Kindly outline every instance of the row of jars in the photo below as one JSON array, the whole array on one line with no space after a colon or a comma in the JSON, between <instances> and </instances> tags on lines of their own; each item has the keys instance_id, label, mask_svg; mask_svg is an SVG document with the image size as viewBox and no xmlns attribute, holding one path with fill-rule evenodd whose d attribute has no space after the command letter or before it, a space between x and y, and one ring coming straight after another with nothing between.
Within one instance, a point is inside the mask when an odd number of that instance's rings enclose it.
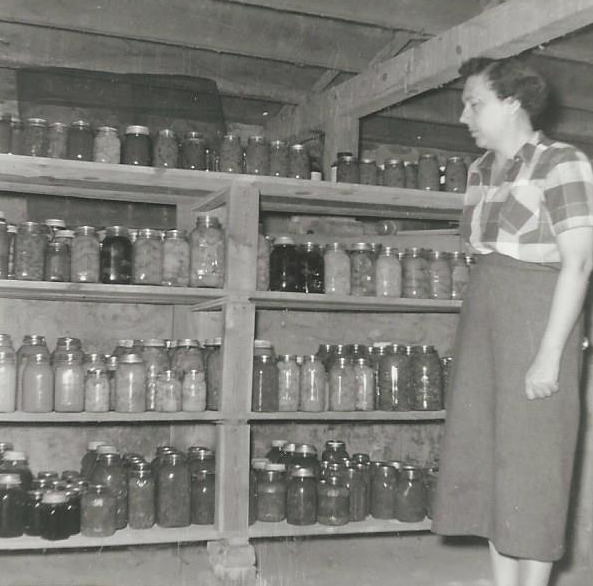
<instances>
[{"instance_id":1,"label":"row of jars","mask_svg":"<svg viewBox=\"0 0 593 586\"><path fill-rule=\"evenodd\" d=\"M341 243L321 245L310 242L298 246L292 237L282 236L276 238L272 246L265 238L260 238L260 264L265 262L265 257L269 250L269 276L265 278L265 264L258 271L258 289L268 288L273 291L316 293L339 295L416 298L423 299L462 300L469 282L471 257L462 252L445 252L411 247L401 253L396 247L366 243L357 243L347 246Z\"/></svg>"},{"instance_id":2,"label":"row of jars","mask_svg":"<svg viewBox=\"0 0 593 586\"><path fill-rule=\"evenodd\" d=\"M337 526L365 520L369 515L376 519L396 519L403 522L420 522L427 516L431 518L438 468L434 466L423 468L417 465L396 460L388 461L371 461L368 454L360 453L349 456L344 442L337 440L327 440L321 460L314 445L289 443L282 440L276 440L265 458L253 458L250 479L250 521L277 522L285 520L292 525L310 525L316 523L333 526Z\"/></svg>"},{"instance_id":3,"label":"row of jars","mask_svg":"<svg viewBox=\"0 0 593 586\"><path fill-rule=\"evenodd\" d=\"M183 231L175 230L162 231L148 228L131 231L121 226L108 227L101 241L101 232L91 226L81 226L73 230L64 229L64 220L47 220L51 223L23 222L16 227L0 220L0 278L39 281L182 286L223 288L224 282L225 260L225 240L223 230L217 218L207 214L199 214L195 227L188 236Z\"/></svg>"},{"instance_id":4,"label":"row of jars","mask_svg":"<svg viewBox=\"0 0 593 586\"><path fill-rule=\"evenodd\" d=\"M465 192L467 181L467 168L462 156L453 156L448 158L444 167L440 166L437 156L431 153L423 153L418 159L417 163L394 158L386 159L380 167L373 158L358 159L350 152L338 152L337 160L333 164L331 169L333 181L369 185L380 185L392 187L417 189L435 191L444 190L448 192Z\"/></svg>"},{"instance_id":5,"label":"row of jars","mask_svg":"<svg viewBox=\"0 0 593 586\"><path fill-rule=\"evenodd\" d=\"M210 449L199 446L190 447L187 455L171 446L160 446L151 462L147 461L139 454L127 453L121 455L116 447L101 441L92 441L81 461L81 470L66 470L60 474L56 471L40 471L34 476L29 466L25 452L14 451L12 444L5 442L0 443L2 458L0 462L0 537L17 537L25 534L51 540L62 540L80 533L89 537L107 537L127 526L133 529L148 529L156 525L163 527L183 527L191 524L210 525L214 523L215 501L215 483L214 454Z\"/></svg>"},{"instance_id":6,"label":"row of jars","mask_svg":"<svg viewBox=\"0 0 593 586\"><path fill-rule=\"evenodd\" d=\"M385 343L377 343L371 347L360 344L340 345L321 345L316 354L303 356L289 355L276 356L271 342L257 339L253 365L252 396L252 411L257 412L381 411L422 411L441 410L444 406L444 390L451 361L450 357L440 358L434 346L428 345L419 346Z\"/></svg>"},{"instance_id":7,"label":"row of jars","mask_svg":"<svg viewBox=\"0 0 593 586\"><path fill-rule=\"evenodd\" d=\"M96 353L85 354L79 338L59 337L55 349L50 355L44 336L26 335L16 354L9 334L0 334L0 412L12 412L16 410L36 413L55 412L108 412L135 413L147 411L167 412L217 410L222 377L222 340L218 338L205 341L203 348L195 339L178 340L168 345L164 339L151 339L142 341L120 340L112 355L106 356Z\"/></svg>"}]
</instances>

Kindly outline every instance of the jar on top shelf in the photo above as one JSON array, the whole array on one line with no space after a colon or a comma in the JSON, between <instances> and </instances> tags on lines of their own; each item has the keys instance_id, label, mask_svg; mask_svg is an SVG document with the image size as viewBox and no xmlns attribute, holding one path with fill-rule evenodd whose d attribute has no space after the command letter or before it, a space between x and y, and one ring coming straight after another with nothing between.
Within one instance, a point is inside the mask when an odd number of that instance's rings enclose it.
<instances>
[{"instance_id":1,"label":"jar on top shelf","mask_svg":"<svg viewBox=\"0 0 593 586\"><path fill-rule=\"evenodd\" d=\"M24 131L24 126L20 119L13 116L11 124L10 149L10 154L17 155L23 155L28 154L25 152Z\"/></svg>"},{"instance_id":2,"label":"jar on top shelf","mask_svg":"<svg viewBox=\"0 0 593 586\"><path fill-rule=\"evenodd\" d=\"M403 188L406 187L406 175L404 163L399 159L394 158L385 160L385 166L383 174L383 185L389 187Z\"/></svg>"},{"instance_id":3,"label":"jar on top shelf","mask_svg":"<svg viewBox=\"0 0 593 586\"><path fill-rule=\"evenodd\" d=\"M49 125L48 134L48 151L47 156L50 158L63 159L67 158L67 152L68 130L65 124L61 122L54 122Z\"/></svg>"},{"instance_id":4,"label":"jar on top shelf","mask_svg":"<svg viewBox=\"0 0 593 586\"><path fill-rule=\"evenodd\" d=\"M122 163L125 164L141 166L150 166L151 162L151 142L150 133L148 127L139 125L131 125L126 127L122 148Z\"/></svg>"},{"instance_id":5,"label":"jar on top shelf","mask_svg":"<svg viewBox=\"0 0 593 586\"><path fill-rule=\"evenodd\" d=\"M26 120L23 133L23 150L21 154L36 157L46 157L48 149L48 125L46 120L41 118L30 118Z\"/></svg>"},{"instance_id":6,"label":"jar on top shelf","mask_svg":"<svg viewBox=\"0 0 593 586\"><path fill-rule=\"evenodd\" d=\"M220 149L219 166L221 172L232 173L243 173L243 153L240 136L232 134L227 134L223 136Z\"/></svg>"},{"instance_id":7,"label":"jar on top shelf","mask_svg":"<svg viewBox=\"0 0 593 586\"><path fill-rule=\"evenodd\" d=\"M409 161L404 162L405 177L406 183L405 187L409 189L418 189L418 166L416 163Z\"/></svg>"},{"instance_id":8,"label":"jar on top shelf","mask_svg":"<svg viewBox=\"0 0 593 586\"><path fill-rule=\"evenodd\" d=\"M207 170L206 142L201 132L189 131L185 133L181 148L181 167L185 169L198 170Z\"/></svg>"},{"instance_id":9,"label":"jar on top shelf","mask_svg":"<svg viewBox=\"0 0 593 586\"><path fill-rule=\"evenodd\" d=\"M273 140L270 144L270 156L269 175L277 177L288 177L289 167L288 147L287 143L281 140Z\"/></svg>"},{"instance_id":10,"label":"jar on top shelf","mask_svg":"<svg viewBox=\"0 0 593 586\"><path fill-rule=\"evenodd\" d=\"M249 136L245 154L245 171L247 174L260 175L269 175L270 151L268 142L264 136Z\"/></svg>"},{"instance_id":11,"label":"jar on top shelf","mask_svg":"<svg viewBox=\"0 0 593 586\"><path fill-rule=\"evenodd\" d=\"M160 129L153 143L153 150L152 159L154 167L171 168L177 168L178 164L178 154L179 148L176 134L171 129Z\"/></svg>"},{"instance_id":12,"label":"jar on top shelf","mask_svg":"<svg viewBox=\"0 0 593 586\"><path fill-rule=\"evenodd\" d=\"M93 145L94 141L92 129L89 122L83 120L79 120L71 123L68 128L67 149L67 158L71 160L88 161L93 161Z\"/></svg>"},{"instance_id":13,"label":"jar on top shelf","mask_svg":"<svg viewBox=\"0 0 593 586\"><path fill-rule=\"evenodd\" d=\"M374 159L368 158L361 158L359 165L359 183L363 185L377 185L378 179L378 168L376 163Z\"/></svg>"},{"instance_id":14,"label":"jar on top shelf","mask_svg":"<svg viewBox=\"0 0 593 586\"><path fill-rule=\"evenodd\" d=\"M309 179L311 174L309 156L305 146L301 144L294 144L290 146L289 153L289 168L288 177L299 179Z\"/></svg>"},{"instance_id":15,"label":"jar on top shelf","mask_svg":"<svg viewBox=\"0 0 593 586\"><path fill-rule=\"evenodd\" d=\"M114 164L119 164L121 159L121 142L117 128L106 126L102 126L97 128L96 134L94 138L93 149L93 160L96 162Z\"/></svg>"},{"instance_id":16,"label":"jar on top shelf","mask_svg":"<svg viewBox=\"0 0 593 586\"><path fill-rule=\"evenodd\" d=\"M359 183L360 179L358 159L349 152L339 152L337 157L336 174L336 178L337 182L352 183Z\"/></svg>"},{"instance_id":17,"label":"jar on top shelf","mask_svg":"<svg viewBox=\"0 0 593 586\"><path fill-rule=\"evenodd\" d=\"M208 214L198 214L196 225L190 235L190 287L207 287L220 288L224 287L225 269L225 242L223 230L217 218Z\"/></svg>"},{"instance_id":18,"label":"jar on top shelf","mask_svg":"<svg viewBox=\"0 0 593 586\"><path fill-rule=\"evenodd\" d=\"M423 190L440 191L440 169L438 160L435 154L425 153L420 155L418 162L418 188Z\"/></svg>"}]
</instances>

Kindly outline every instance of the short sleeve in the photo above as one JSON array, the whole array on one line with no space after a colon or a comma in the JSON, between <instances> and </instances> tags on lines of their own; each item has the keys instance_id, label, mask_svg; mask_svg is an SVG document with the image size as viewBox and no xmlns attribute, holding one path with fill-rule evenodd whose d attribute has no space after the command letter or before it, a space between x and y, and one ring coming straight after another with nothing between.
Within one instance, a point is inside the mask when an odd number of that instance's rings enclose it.
<instances>
[{"instance_id":1,"label":"short sleeve","mask_svg":"<svg viewBox=\"0 0 593 586\"><path fill-rule=\"evenodd\" d=\"M593 171L589 160L584 153L570 146L556 151L550 163L550 170L545 178L544 194L545 206L550 216L553 231L556 235L572 228L587 226L593 226Z\"/></svg>"}]
</instances>

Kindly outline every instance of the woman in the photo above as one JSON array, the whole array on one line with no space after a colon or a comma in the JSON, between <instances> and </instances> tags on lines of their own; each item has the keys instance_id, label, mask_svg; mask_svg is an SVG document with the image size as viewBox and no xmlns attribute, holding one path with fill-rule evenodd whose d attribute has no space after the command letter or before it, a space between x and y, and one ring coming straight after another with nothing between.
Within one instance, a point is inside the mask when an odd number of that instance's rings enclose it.
<instances>
[{"instance_id":1,"label":"woman","mask_svg":"<svg viewBox=\"0 0 593 586\"><path fill-rule=\"evenodd\" d=\"M472 534L489 539L495 586L547 586L553 562L563 556L565 528L579 418L579 370L582 341L582 310L593 261L593 175L588 158L570 145L552 141L533 129L532 119L544 109L548 87L539 74L517 60L470 59L459 72L466 77L461 122L467 125L477 145L488 151L471 166L460 228L462 237L477 257L457 334L433 530L443 535Z\"/></svg>"}]
</instances>

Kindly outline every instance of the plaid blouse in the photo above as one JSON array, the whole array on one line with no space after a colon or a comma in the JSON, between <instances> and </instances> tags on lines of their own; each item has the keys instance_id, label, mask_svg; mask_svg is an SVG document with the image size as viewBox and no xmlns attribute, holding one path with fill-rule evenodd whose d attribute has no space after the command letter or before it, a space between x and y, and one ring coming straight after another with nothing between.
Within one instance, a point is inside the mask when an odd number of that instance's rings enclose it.
<instances>
[{"instance_id":1,"label":"plaid blouse","mask_svg":"<svg viewBox=\"0 0 593 586\"><path fill-rule=\"evenodd\" d=\"M491 176L495 155L493 151L488 151L471 165L468 175L468 184L460 226L461 237L469 244L470 251L480 254L500 253L522 261L541 263L559 263L561 259L555 236L574 227L593 226L593 173L589 159L580 151L570 145L550 140L542 132L537 132L518 152L514 158L508 160L498 179Z\"/></svg>"}]
</instances>

